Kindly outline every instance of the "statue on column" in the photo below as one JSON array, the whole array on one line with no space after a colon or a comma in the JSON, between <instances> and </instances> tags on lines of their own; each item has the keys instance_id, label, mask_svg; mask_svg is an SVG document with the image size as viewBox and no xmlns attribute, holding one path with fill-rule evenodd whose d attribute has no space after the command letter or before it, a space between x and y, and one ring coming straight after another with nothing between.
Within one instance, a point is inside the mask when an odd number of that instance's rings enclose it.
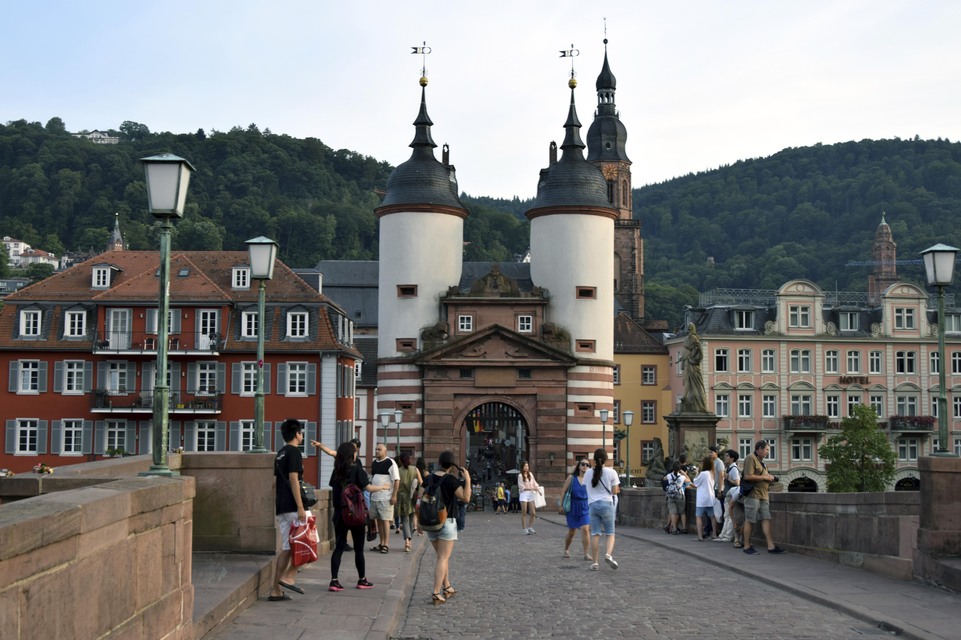
<instances>
[{"instance_id":1,"label":"statue on column","mask_svg":"<svg viewBox=\"0 0 961 640\"><path fill-rule=\"evenodd\" d=\"M703 356L700 339L697 333L694 323L688 323L688 336L685 342L681 358L684 365L683 379L684 385L684 395L681 405L681 411L686 412L707 413L706 398L701 367Z\"/></svg>"}]
</instances>

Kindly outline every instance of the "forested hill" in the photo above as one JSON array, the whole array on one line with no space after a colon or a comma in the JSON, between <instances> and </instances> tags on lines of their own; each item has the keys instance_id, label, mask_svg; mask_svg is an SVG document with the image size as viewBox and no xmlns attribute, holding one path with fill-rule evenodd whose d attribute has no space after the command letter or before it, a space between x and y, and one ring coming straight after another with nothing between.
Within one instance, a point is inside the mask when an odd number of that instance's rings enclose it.
<instances>
[{"instance_id":1,"label":"forested hill","mask_svg":"<svg viewBox=\"0 0 961 640\"><path fill-rule=\"evenodd\" d=\"M186 214L174 227L174 249L244 249L246 239L264 235L279 241L281 259L293 266L312 266L322 259L377 259L376 219L374 213L392 166L349 150L333 150L315 138L299 139L260 130L256 125L219 132L182 134L152 133L146 125L127 121L110 134L120 137L119 145L102 145L71 136L60 117L44 124L22 120L0 125L0 236L8 235L50 252L103 250L113 226L115 213L119 213L122 230L131 250L157 248L153 217L148 214L143 170L140 158L168 151L189 160L197 169L191 179ZM527 224L504 207L500 211L486 204L470 202L466 254L472 260L510 260L526 251L528 240Z\"/></svg>"},{"instance_id":2,"label":"forested hill","mask_svg":"<svg viewBox=\"0 0 961 640\"><path fill-rule=\"evenodd\" d=\"M377 259L376 219L373 213L392 167L355 151L331 149L315 138L298 139L250 126L225 132L151 133L146 125L126 121L113 133L122 139L118 145L101 145L73 137L58 117L43 125L22 120L0 125L0 235L9 235L48 251L103 249L117 211L130 248L149 249L157 246L152 217L146 212L146 194L140 158L166 151L185 157L198 169L191 181L186 217L175 226L175 249L243 249L245 239L263 235L279 240L282 259L294 266L310 266L322 259ZM678 323L683 305L697 303L697 293L716 287L775 288L792 278L807 278L828 289L865 290L868 267L845 267L850 260L871 260L871 243L884 210L902 258L916 258L919 251L940 241L961 247L961 143L895 139L787 149L768 158L749 160L635 190L635 214L643 223L648 318ZM530 202L462 196L471 214L465 225L466 260L511 260L528 249L528 226L523 214ZM904 278L920 280L920 268L910 266L899 269Z\"/></svg>"},{"instance_id":3,"label":"forested hill","mask_svg":"<svg viewBox=\"0 0 961 640\"><path fill-rule=\"evenodd\" d=\"M898 259L915 259L920 251L939 242L961 247L961 144L940 140L894 140L852 142L787 149L767 158L742 161L711 171L688 176L635 190L635 214L643 223L648 318L666 318L676 327L683 304L696 304L697 292L719 287L776 288L793 278L807 278L828 289L864 291L870 267L845 267L849 261L871 261L873 239L884 212L897 246ZM899 266L899 276L919 282L924 277L920 266Z\"/></svg>"}]
</instances>

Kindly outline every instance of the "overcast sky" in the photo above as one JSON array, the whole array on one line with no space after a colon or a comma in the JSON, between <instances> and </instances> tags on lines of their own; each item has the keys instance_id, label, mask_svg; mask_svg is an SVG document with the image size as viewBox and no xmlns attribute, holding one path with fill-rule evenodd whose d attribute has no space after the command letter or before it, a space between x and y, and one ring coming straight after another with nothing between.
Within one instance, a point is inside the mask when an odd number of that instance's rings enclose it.
<instances>
[{"instance_id":1,"label":"overcast sky","mask_svg":"<svg viewBox=\"0 0 961 640\"><path fill-rule=\"evenodd\" d=\"M334 149L347 148L395 165L407 159L420 96L421 57L410 53L412 46L427 41L428 106L435 143L449 143L461 190L471 195L531 198L551 140L562 141L569 94L570 60L557 52L573 45L581 54L573 60L579 85L575 93L584 138L597 102L594 84L602 63L605 16L611 68L617 79L616 103L626 127L635 187L795 147L868 138L961 138L961 2L908 0L691 0L580 2L565 0L496 2L407 1L171 0L160 2L13 0L3 2L0 39L0 122L21 119L42 122L59 115L70 131L116 128L126 119L145 124L153 131L227 130L253 123L274 133L318 138Z\"/></svg>"}]
</instances>

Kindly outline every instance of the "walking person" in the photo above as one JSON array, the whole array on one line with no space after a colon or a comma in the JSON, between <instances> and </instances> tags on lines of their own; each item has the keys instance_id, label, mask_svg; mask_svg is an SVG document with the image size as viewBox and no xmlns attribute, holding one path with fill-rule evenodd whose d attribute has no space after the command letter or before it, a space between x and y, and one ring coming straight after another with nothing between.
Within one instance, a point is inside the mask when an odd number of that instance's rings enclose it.
<instances>
[{"instance_id":1,"label":"walking person","mask_svg":"<svg viewBox=\"0 0 961 640\"><path fill-rule=\"evenodd\" d=\"M522 529L526 535L531 535L535 534L533 527L534 520L536 515L535 500L535 494L540 488L530 470L530 466L528 462L524 461L521 466L521 472L518 477L518 486ZM525 521L529 522L525 527Z\"/></svg>"},{"instance_id":2,"label":"walking person","mask_svg":"<svg viewBox=\"0 0 961 640\"><path fill-rule=\"evenodd\" d=\"M606 548L605 561L613 569L617 569L618 564L612 557L615 541L614 508L614 496L619 493L619 478L614 470L605 466L608 456L604 448L597 448L593 454L594 466L586 471L585 476L588 498L592 552L592 561L591 570L598 571L599 544L602 533L606 536Z\"/></svg>"},{"instance_id":3,"label":"walking person","mask_svg":"<svg viewBox=\"0 0 961 640\"><path fill-rule=\"evenodd\" d=\"M564 557L569 558L571 545L577 530L581 532L584 560L594 560L590 554L590 517L588 505L588 496L585 475L590 466L586 458L582 458L577 463L566 481L562 491L562 496L570 489L571 493L570 510L566 512L568 532L565 540Z\"/></svg>"},{"instance_id":4,"label":"walking person","mask_svg":"<svg viewBox=\"0 0 961 640\"><path fill-rule=\"evenodd\" d=\"M393 489L391 493L371 494L370 503L370 518L376 521L379 538L379 544L369 549L384 554L389 553L389 545L391 526L394 519L394 509L397 502L397 495L399 490L400 478L396 463L387 456L387 446L383 443L378 443L375 448L375 459L371 465L372 483L377 484L391 483Z\"/></svg>"},{"instance_id":5,"label":"walking person","mask_svg":"<svg viewBox=\"0 0 961 640\"><path fill-rule=\"evenodd\" d=\"M455 464L453 452L445 451L440 454L438 461L439 469L428 475L424 482L424 491L439 491L448 515L442 527L437 531L428 531L427 536L437 556L434 574L432 601L434 605L443 604L457 593L451 584L449 577L449 563L457 536L457 527L455 514L456 501L469 502L472 494L471 478L469 472Z\"/></svg>"},{"instance_id":6,"label":"walking person","mask_svg":"<svg viewBox=\"0 0 961 640\"><path fill-rule=\"evenodd\" d=\"M707 517L712 524L712 538L717 538L719 534L717 522L714 518L714 503L715 497L713 473L714 465L712 456L708 455L703 459L700 472L693 478L693 483L696 488L696 523L697 541L703 541L705 537L705 522L703 518Z\"/></svg>"},{"instance_id":7,"label":"walking person","mask_svg":"<svg viewBox=\"0 0 961 640\"><path fill-rule=\"evenodd\" d=\"M398 494L398 502L396 507L403 537L405 542L404 552L410 552L415 514L415 503L417 490L423 480L416 466L411 463L410 454L404 451L400 457L399 472L400 480Z\"/></svg>"},{"instance_id":8,"label":"walking person","mask_svg":"<svg viewBox=\"0 0 961 640\"><path fill-rule=\"evenodd\" d=\"M421 488L423 487L423 483L428 475L426 463L423 457L417 457L415 464L417 470L421 481ZM417 507L419 503L419 499L416 499L414 503L414 511L413 515L414 523L414 530L416 530L418 535L422 536L424 532L418 527L417 522L418 516L417 511Z\"/></svg>"},{"instance_id":9,"label":"walking person","mask_svg":"<svg viewBox=\"0 0 961 640\"><path fill-rule=\"evenodd\" d=\"M298 569L291 563L290 532L295 522L305 523L307 519L306 510L302 503L300 488L300 481L303 477L303 458L299 447L304 440L303 424L295 419L288 419L281 424L281 434L286 444L277 451L274 464L275 486L275 512L282 541L282 549L276 561L274 581L267 600L274 601L290 600L292 598L281 590L284 589L303 594L304 590L295 584Z\"/></svg>"},{"instance_id":10,"label":"walking person","mask_svg":"<svg viewBox=\"0 0 961 640\"><path fill-rule=\"evenodd\" d=\"M347 549L347 537L348 531L353 539L353 548L358 578L356 589L369 589L373 587L366 577L364 550L365 524L348 527L342 518L343 491L346 486L352 484L371 493L389 491L392 487L388 484L376 486L370 483L366 472L361 465L355 464L357 457L357 447L351 442L346 442L339 445L335 455L334 466L330 479L334 531L336 541L334 550L331 555L331 579L328 591L342 591L343 587L338 578L342 555Z\"/></svg>"}]
</instances>

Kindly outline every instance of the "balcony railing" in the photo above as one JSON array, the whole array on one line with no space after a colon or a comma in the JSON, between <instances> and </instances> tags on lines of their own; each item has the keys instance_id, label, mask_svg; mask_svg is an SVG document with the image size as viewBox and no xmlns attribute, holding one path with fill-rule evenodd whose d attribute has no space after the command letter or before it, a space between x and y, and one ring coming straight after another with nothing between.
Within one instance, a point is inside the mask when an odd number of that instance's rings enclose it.
<instances>
[{"instance_id":1,"label":"balcony railing","mask_svg":"<svg viewBox=\"0 0 961 640\"><path fill-rule=\"evenodd\" d=\"M94 344L93 352L100 354L156 354L158 337L155 333L139 332L98 332ZM200 334L193 332L181 332L168 336L168 354L218 354L225 341L219 333Z\"/></svg>"},{"instance_id":2,"label":"balcony railing","mask_svg":"<svg viewBox=\"0 0 961 640\"><path fill-rule=\"evenodd\" d=\"M153 412L153 391L134 391L130 392L99 389L93 392L92 401L92 412L97 413L144 413L148 414ZM221 412L223 407L223 394L215 393L186 393L178 391L171 391L168 400L168 409L169 413L194 414L217 414Z\"/></svg>"},{"instance_id":3,"label":"balcony railing","mask_svg":"<svg viewBox=\"0 0 961 640\"><path fill-rule=\"evenodd\" d=\"M937 429L937 419L932 416L890 416L888 422L889 427L891 431L915 431L930 432Z\"/></svg>"},{"instance_id":4,"label":"balcony railing","mask_svg":"<svg viewBox=\"0 0 961 640\"><path fill-rule=\"evenodd\" d=\"M805 432L822 432L826 431L830 428L830 424L828 416L820 415L787 415L782 417L783 427L784 431Z\"/></svg>"}]
</instances>

